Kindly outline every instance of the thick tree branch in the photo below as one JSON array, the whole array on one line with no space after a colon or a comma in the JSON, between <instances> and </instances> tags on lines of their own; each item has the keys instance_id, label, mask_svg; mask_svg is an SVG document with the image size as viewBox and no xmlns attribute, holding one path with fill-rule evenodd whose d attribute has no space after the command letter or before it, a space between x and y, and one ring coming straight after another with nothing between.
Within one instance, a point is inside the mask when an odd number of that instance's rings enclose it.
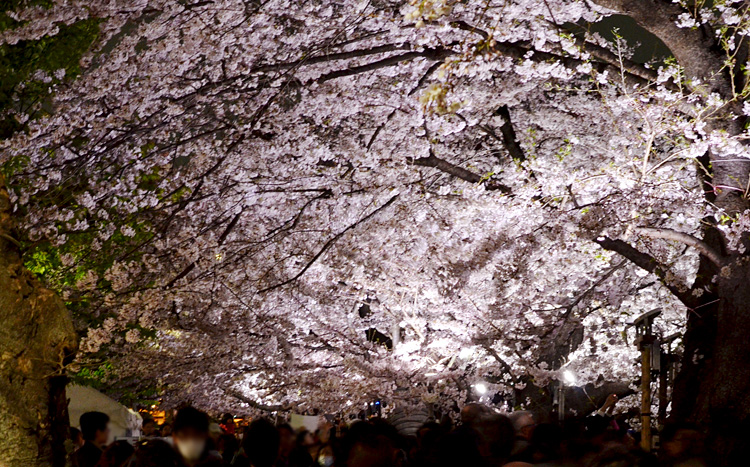
<instances>
[{"instance_id":1,"label":"thick tree branch","mask_svg":"<svg viewBox=\"0 0 750 467\"><path fill-rule=\"evenodd\" d=\"M712 262L716 267L722 267L725 261L721 254L703 241L691 235L673 230L664 228L639 228L635 231L644 236L674 241L682 243L698 250L704 256Z\"/></svg>"},{"instance_id":2,"label":"thick tree branch","mask_svg":"<svg viewBox=\"0 0 750 467\"><path fill-rule=\"evenodd\" d=\"M251 73L276 71L293 68L302 65L310 65L332 61L345 60L364 56L380 54L396 51L411 49L411 45L407 43L403 44L388 44L372 47L372 48L333 53L325 55L314 56L292 61L273 64L261 65L251 70Z\"/></svg>"},{"instance_id":3,"label":"thick tree branch","mask_svg":"<svg viewBox=\"0 0 750 467\"><path fill-rule=\"evenodd\" d=\"M502 138L505 146L514 160L519 163L525 161L525 155L517 139L515 131L512 123L509 109L507 105L500 106L495 113L502 118L504 122L500 129L502 134Z\"/></svg>"},{"instance_id":4,"label":"thick tree branch","mask_svg":"<svg viewBox=\"0 0 750 467\"><path fill-rule=\"evenodd\" d=\"M589 42L578 41L579 46L584 47L599 64L619 74L623 71L628 79L632 80L639 84L646 84L652 82L656 77L656 73L640 65L628 60L622 61L616 55L597 45ZM535 61L559 61L569 68L574 69L578 66L584 64L584 60L560 53L535 50L529 42L497 42L493 48L498 52L516 59L521 59L529 52L533 52ZM460 29L480 35L486 41L489 37L488 33L461 20L450 24ZM620 68L624 66L624 70Z\"/></svg>"},{"instance_id":5,"label":"thick tree branch","mask_svg":"<svg viewBox=\"0 0 750 467\"><path fill-rule=\"evenodd\" d=\"M721 74L720 71L724 64L724 57L717 50L715 40L698 28L680 28L675 23L678 15L687 12L677 4L662 0L590 0L595 4L631 17L642 27L662 40L685 70L687 76L691 78L700 78L711 82L715 91L719 91L726 97L731 97L731 87Z\"/></svg>"},{"instance_id":6,"label":"thick tree branch","mask_svg":"<svg viewBox=\"0 0 750 467\"><path fill-rule=\"evenodd\" d=\"M485 188L488 190L499 190L506 194L511 192L510 187L493 182L484 178L477 174L438 157L430 150L429 156L410 160L415 165L435 168L443 172L465 181L472 183L480 183L485 182Z\"/></svg>"},{"instance_id":7,"label":"thick tree branch","mask_svg":"<svg viewBox=\"0 0 750 467\"><path fill-rule=\"evenodd\" d=\"M563 320L567 319L568 317L579 303L612 275L628 263L624 260L614 266L595 282L586 290L580 294L571 302L565 307L565 311L561 316Z\"/></svg>"},{"instance_id":8,"label":"thick tree branch","mask_svg":"<svg viewBox=\"0 0 750 467\"><path fill-rule=\"evenodd\" d=\"M498 363L508 375L514 385L518 383L518 379L515 375L510 365L493 349L489 343L483 343L482 346L486 352L488 352Z\"/></svg>"},{"instance_id":9,"label":"thick tree branch","mask_svg":"<svg viewBox=\"0 0 750 467\"><path fill-rule=\"evenodd\" d=\"M396 65L401 62L410 60L420 57L424 57L433 60L440 60L454 53L448 49L442 48L429 48L422 51L412 51L397 55L395 55L363 65L350 67L342 70L337 70L320 76L316 81L322 83L330 80L372 71L378 69Z\"/></svg>"},{"instance_id":10,"label":"thick tree branch","mask_svg":"<svg viewBox=\"0 0 750 467\"><path fill-rule=\"evenodd\" d=\"M645 253L639 251L626 242L618 239L614 240L607 237L600 237L593 240L604 249L618 253L636 265L648 272L652 273L661 279L662 284L666 287L684 304L689 307L694 307L695 298L688 290L684 290L674 285L670 284L666 281L667 272L663 266L651 256Z\"/></svg>"},{"instance_id":11,"label":"thick tree branch","mask_svg":"<svg viewBox=\"0 0 750 467\"><path fill-rule=\"evenodd\" d=\"M271 406L259 403L250 399L236 391L231 390L227 391L225 390L226 394L233 397L250 406L259 410L270 412L288 412L292 409L286 406L278 405L273 405Z\"/></svg>"}]
</instances>

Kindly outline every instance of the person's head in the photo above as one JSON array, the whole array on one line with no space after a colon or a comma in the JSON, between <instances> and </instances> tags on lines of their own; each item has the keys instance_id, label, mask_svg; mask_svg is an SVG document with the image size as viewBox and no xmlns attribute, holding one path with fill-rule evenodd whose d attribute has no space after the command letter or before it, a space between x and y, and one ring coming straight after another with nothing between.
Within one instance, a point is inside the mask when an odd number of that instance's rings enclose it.
<instances>
[{"instance_id":1,"label":"person's head","mask_svg":"<svg viewBox=\"0 0 750 467\"><path fill-rule=\"evenodd\" d=\"M209 436L211 440L215 443L217 442L219 438L224 432L219 423L211 422L209 424Z\"/></svg>"},{"instance_id":2,"label":"person's head","mask_svg":"<svg viewBox=\"0 0 750 467\"><path fill-rule=\"evenodd\" d=\"M444 431L439 423L433 422L427 422L420 427L417 431L417 445L418 449L427 449L431 448Z\"/></svg>"},{"instance_id":3,"label":"person's head","mask_svg":"<svg viewBox=\"0 0 750 467\"><path fill-rule=\"evenodd\" d=\"M563 431L558 425L550 423L538 424L535 429L531 438L531 443L533 450L534 461L538 463L556 461L561 455L561 448L564 437Z\"/></svg>"},{"instance_id":4,"label":"person's head","mask_svg":"<svg viewBox=\"0 0 750 467\"><path fill-rule=\"evenodd\" d=\"M216 449L221 455L225 462L230 463L240 447L239 442L235 436L229 433L225 433L220 436L217 441Z\"/></svg>"},{"instance_id":5,"label":"person's head","mask_svg":"<svg viewBox=\"0 0 750 467\"><path fill-rule=\"evenodd\" d=\"M305 429L299 431L296 438L296 445L303 447L310 447L315 445L316 441L314 435L309 431Z\"/></svg>"},{"instance_id":6,"label":"person's head","mask_svg":"<svg viewBox=\"0 0 750 467\"><path fill-rule=\"evenodd\" d=\"M426 455L428 464L437 467L473 466L486 464L480 453L479 447L480 443L479 434L472 428L468 425L462 425L457 428L443 435L433 444Z\"/></svg>"},{"instance_id":7,"label":"person's head","mask_svg":"<svg viewBox=\"0 0 750 467\"><path fill-rule=\"evenodd\" d=\"M485 458L492 458L498 460L507 460L510 456L514 443L514 428L509 418L503 415L495 413L485 415L473 424L473 428L477 432L480 452Z\"/></svg>"},{"instance_id":8,"label":"person's head","mask_svg":"<svg viewBox=\"0 0 750 467\"><path fill-rule=\"evenodd\" d=\"M512 421L516 436L529 440L530 440L535 426L535 420L531 411L518 411L510 414L510 420Z\"/></svg>"},{"instance_id":9,"label":"person's head","mask_svg":"<svg viewBox=\"0 0 750 467\"><path fill-rule=\"evenodd\" d=\"M154 420L150 418L144 418L142 425L141 430L144 436L154 436L156 433L156 424Z\"/></svg>"},{"instance_id":10,"label":"person's head","mask_svg":"<svg viewBox=\"0 0 750 467\"><path fill-rule=\"evenodd\" d=\"M316 461L319 466L324 467L332 467L335 461L335 457L333 447L329 444L322 446L319 452Z\"/></svg>"},{"instance_id":11,"label":"person's head","mask_svg":"<svg viewBox=\"0 0 750 467\"><path fill-rule=\"evenodd\" d=\"M195 408L189 406L183 408L178 411L175 417L172 432L172 437L177 450L184 460L188 463L195 463L203 456L209 434L209 419L207 414Z\"/></svg>"},{"instance_id":12,"label":"person's head","mask_svg":"<svg viewBox=\"0 0 750 467\"><path fill-rule=\"evenodd\" d=\"M352 425L344 438L341 454L342 464L348 467L398 467L405 464L405 453L402 448L400 437L395 429L384 421L359 422Z\"/></svg>"},{"instance_id":13,"label":"person's head","mask_svg":"<svg viewBox=\"0 0 750 467\"><path fill-rule=\"evenodd\" d=\"M253 421L247 428L244 433L242 442L242 446L251 464L255 467L269 467L273 466L278 456L279 451L280 437L279 433L269 420L262 418Z\"/></svg>"},{"instance_id":14,"label":"person's head","mask_svg":"<svg viewBox=\"0 0 750 467\"><path fill-rule=\"evenodd\" d=\"M100 447L108 444L111 431L109 427L109 423L110 419L108 415L101 412L92 411L82 414L79 420L81 430L84 440L90 442L95 445Z\"/></svg>"},{"instance_id":15,"label":"person's head","mask_svg":"<svg viewBox=\"0 0 750 467\"><path fill-rule=\"evenodd\" d=\"M134 461L129 467L176 467L180 466L180 461L178 455L168 443L160 439L147 439L137 443L135 452Z\"/></svg>"},{"instance_id":16,"label":"person's head","mask_svg":"<svg viewBox=\"0 0 750 467\"><path fill-rule=\"evenodd\" d=\"M702 456L704 443L702 434L696 425L689 423L670 423L665 426L660 433L661 454L672 459L677 459Z\"/></svg>"},{"instance_id":17,"label":"person's head","mask_svg":"<svg viewBox=\"0 0 750 467\"><path fill-rule=\"evenodd\" d=\"M126 466L128 462L134 453L134 448L126 441L115 441L105 449L99 461L96 465L96 467L121 467Z\"/></svg>"},{"instance_id":18,"label":"person's head","mask_svg":"<svg viewBox=\"0 0 750 467\"><path fill-rule=\"evenodd\" d=\"M591 467L658 467L658 462L653 456L639 449L634 450L630 450L621 445L615 445L601 451L589 464Z\"/></svg>"},{"instance_id":19,"label":"person's head","mask_svg":"<svg viewBox=\"0 0 750 467\"><path fill-rule=\"evenodd\" d=\"M161 436L164 437L168 437L172 435L172 424L168 423L164 423L161 427Z\"/></svg>"},{"instance_id":20,"label":"person's head","mask_svg":"<svg viewBox=\"0 0 750 467\"><path fill-rule=\"evenodd\" d=\"M74 427L70 427L70 438L73 444L74 451L78 449L83 446L84 440L81 431Z\"/></svg>"},{"instance_id":21,"label":"person's head","mask_svg":"<svg viewBox=\"0 0 750 467\"><path fill-rule=\"evenodd\" d=\"M236 427L233 414L225 413L221 418L220 423L223 427L228 428L232 428Z\"/></svg>"},{"instance_id":22,"label":"person's head","mask_svg":"<svg viewBox=\"0 0 750 467\"><path fill-rule=\"evenodd\" d=\"M288 457L290 453L294 447L295 442L295 438L294 431L290 425L286 424L283 424L277 427L280 438L279 452L279 456L284 458Z\"/></svg>"},{"instance_id":23,"label":"person's head","mask_svg":"<svg viewBox=\"0 0 750 467\"><path fill-rule=\"evenodd\" d=\"M328 422L324 422L316 431L316 436L321 444L326 444L330 441L332 433L334 429L334 426Z\"/></svg>"},{"instance_id":24,"label":"person's head","mask_svg":"<svg viewBox=\"0 0 750 467\"><path fill-rule=\"evenodd\" d=\"M461 410L461 420L462 424L471 426L483 416L489 412L489 409L485 405L477 403L471 403L464 406Z\"/></svg>"}]
</instances>

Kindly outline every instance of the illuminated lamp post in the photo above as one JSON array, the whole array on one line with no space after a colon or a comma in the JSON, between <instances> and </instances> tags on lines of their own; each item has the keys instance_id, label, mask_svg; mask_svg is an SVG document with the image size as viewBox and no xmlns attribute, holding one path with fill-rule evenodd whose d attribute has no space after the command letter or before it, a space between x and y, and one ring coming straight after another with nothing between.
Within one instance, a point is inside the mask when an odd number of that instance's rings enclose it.
<instances>
[{"instance_id":1,"label":"illuminated lamp post","mask_svg":"<svg viewBox=\"0 0 750 467\"><path fill-rule=\"evenodd\" d=\"M633 324L636 329L636 345L641 352L641 368L642 372L641 383L642 394L641 401L641 422L642 426L641 435L641 447L645 452L650 452L652 439L651 432L651 392L650 387L652 363L652 357L655 353L659 357L660 353L658 342L652 331L653 320L661 313L662 308L656 308L638 317ZM656 358L657 363L660 358Z\"/></svg>"}]
</instances>

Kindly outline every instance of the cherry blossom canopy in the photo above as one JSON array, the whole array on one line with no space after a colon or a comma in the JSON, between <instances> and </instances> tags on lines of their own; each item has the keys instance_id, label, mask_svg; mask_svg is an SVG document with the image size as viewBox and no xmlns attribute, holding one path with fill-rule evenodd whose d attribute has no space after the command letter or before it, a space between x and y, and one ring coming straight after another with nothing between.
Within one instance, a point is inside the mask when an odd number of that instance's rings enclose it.
<instances>
[{"instance_id":1,"label":"cherry blossom canopy","mask_svg":"<svg viewBox=\"0 0 750 467\"><path fill-rule=\"evenodd\" d=\"M4 157L15 167L9 179L33 265L52 255L59 263L43 276L60 290L73 311L83 342L72 371L99 368L111 388L156 388L167 404L187 400L211 410L357 407L374 397L394 401L465 401L478 380L493 394L518 395L531 383L540 387L571 370L580 382L631 381L636 370L627 324L647 309L663 308L657 331L668 335L684 327L685 299L696 276L699 255L712 253L698 238L703 218L733 216L740 222L722 227L732 242L749 219L707 199L700 177L709 148L719 161L747 158L742 131L728 131L715 121L744 96L746 88L716 91L711 76L691 76L671 57L640 64L631 61L634 43L615 34L606 38L589 30L619 3L564 0L412 1L391 0L303 2L278 0L70 1L17 13L24 26L2 32L5 44L56 33L58 25L98 17L99 37L82 62L82 72L75 80L61 72L36 77L55 85L47 116L27 122L30 130L2 143ZM686 10L671 27L683 31L710 23L731 55L749 20L730 0L699 10ZM713 190L745 191L739 182L715 177Z\"/></svg>"}]
</instances>

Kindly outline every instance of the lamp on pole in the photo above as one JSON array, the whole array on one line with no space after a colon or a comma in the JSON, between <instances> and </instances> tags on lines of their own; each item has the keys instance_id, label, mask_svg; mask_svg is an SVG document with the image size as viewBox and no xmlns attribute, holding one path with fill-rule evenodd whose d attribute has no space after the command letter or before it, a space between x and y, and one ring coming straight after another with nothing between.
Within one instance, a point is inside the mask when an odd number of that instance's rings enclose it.
<instances>
[{"instance_id":1,"label":"lamp on pole","mask_svg":"<svg viewBox=\"0 0 750 467\"><path fill-rule=\"evenodd\" d=\"M575 385L576 381L575 375L569 370L564 370L562 374L562 378L558 382L558 386L557 390L556 399L558 414L558 418L561 423L564 421L565 415L565 391L566 385Z\"/></svg>"},{"instance_id":2,"label":"lamp on pole","mask_svg":"<svg viewBox=\"0 0 750 467\"><path fill-rule=\"evenodd\" d=\"M635 342L638 348L641 352L641 368L642 372L641 383L642 394L641 401L641 420L642 424L641 439L641 448L650 453L652 440L651 431L651 393L650 386L651 380L652 354L660 355L658 344L652 330L653 321L661 312L662 308L657 308L639 316L633 323L636 329L636 338Z\"/></svg>"},{"instance_id":3,"label":"lamp on pole","mask_svg":"<svg viewBox=\"0 0 750 467\"><path fill-rule=\"evenodd\" d=\"M673 374L674 370L675 355L673 354L672 347L673 342L683 335L679 332L662 339L659 344L660 352L661 367L659 373L659 400L658 423L660 427L663 427L666 421L667 411L667 407L669 403L668 390L669 386L674 378Z\"/></svg>"}]
</instances>

